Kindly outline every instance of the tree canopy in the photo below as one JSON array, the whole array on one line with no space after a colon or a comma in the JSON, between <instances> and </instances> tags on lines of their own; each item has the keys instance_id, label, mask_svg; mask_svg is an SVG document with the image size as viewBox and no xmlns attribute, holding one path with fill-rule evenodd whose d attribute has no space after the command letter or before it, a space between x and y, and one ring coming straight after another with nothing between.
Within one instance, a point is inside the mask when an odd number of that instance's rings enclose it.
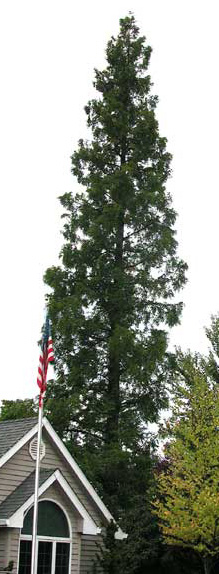
<instances>
[{"instance_id":1,"label":"tree canopy","mask_svg":"<svg viewBox=\"0 0 219 574\"><path fill-rule=\"evenodd\" d=\"M64 212L64 243L61 253L61 265L46 270L45 282L52 290L48 296L49 311L52 319L57 371L57 382L48 393L54 425L64 438L74 437L74 449L82 445L88 456L102 448L110 461L120 453L123 460L125 453L138 452L148 436L145 430L148 422L157 420L159 409L166 404L164 377L164 359L167 347L168 329L178 323L183 303L176 301L176 293L184 286L186 264L178 258L174 224L176 217L169 194L164 187L169 176L171 157L166 148L166 139L160 136L155 112L157 97L151 94L151 81L148 72L151 50L139 32L133 15L120 20L120 30L117 38L112 37L106 48L106 68L102 71L95 70L95 86L98 96L86 105L87 124L92 136L90 141L80 140L78 148L72 156L72 171L79 184L77 192L64 194L60 199ZM65 405L66 418L53 411L54 398ZM105 488L112 483L112 491L119 487L115 476L110 482L108 473Z\"/></svg>"},{"instance_id":2,"label":"tree canopy","mask_svg":"<svg viewBox=\"0 0 219 574\"><path fill-rule=\"evenodd\" d=\"M28 418L37 416L38 410L38 404L37 400L26 398L28 399L5 400L3 399L1 403L0 419L1 421L6 420L24 418Z\"/></svg>"},{"instance_id":3,"label":"tree canopy","mask_svg":"<svg viewBox=\"0 0 219 574\"><path fill-rule=\"evenodd\" d=\"M179 353L178 358L177 373L175 377L173 410L171 418L164 426L163 433L168 436L166 451L169 464L157 477L159 496L155 504L155 511L159 519L164 538L167 544L183 547L191 548L201 556L206 574L210 572L213 565L213 557L218 555L219 550L219 389L215 377L210 376L213 356L211 351L207 359L197 355ZM214 331L211 327L208 331L209 339L214 336ZM218 319L213 321L212 326L218 325Z\"/></svg>"}]
</instances>

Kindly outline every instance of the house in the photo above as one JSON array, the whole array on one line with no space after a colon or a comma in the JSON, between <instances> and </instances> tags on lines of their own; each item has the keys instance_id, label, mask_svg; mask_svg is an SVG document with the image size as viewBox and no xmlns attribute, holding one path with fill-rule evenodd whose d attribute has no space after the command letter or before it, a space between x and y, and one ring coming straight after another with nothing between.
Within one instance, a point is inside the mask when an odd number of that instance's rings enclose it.
<instances>
[{"instance_id":1,"label":"house","mask_svg":"<svg viewBox=\"0 0 219 574\"><path fill-rule=\"evenodd\" d=\"M89 574L92 570L92 564L97 551L97 542L102 540L101 533L112 518L110 513L46 418L43 418L39 488L38 525L37 539L38 561L38 574ZM38 423L36 418L4 421L0 422L0 570L5 569L10 561L14 563L13 574L30 574L32 537L32 529L35 468L36 460ZM125 535L119 528L115 536L122 539Z\"/></svg>"}]
</instances>

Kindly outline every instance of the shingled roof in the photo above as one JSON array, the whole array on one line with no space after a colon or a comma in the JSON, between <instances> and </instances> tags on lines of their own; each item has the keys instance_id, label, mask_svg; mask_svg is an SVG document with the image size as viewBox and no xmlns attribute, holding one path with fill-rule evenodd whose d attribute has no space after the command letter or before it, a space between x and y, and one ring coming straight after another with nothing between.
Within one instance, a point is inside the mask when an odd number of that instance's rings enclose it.
<instances>
[{"instance_id":1,"label":"shingled roof","mask_svg":"<svg viewBox=\"0 0 219 574\"><path fill-rule=\"evenodd\" d=\"M0 520L9 518L34 494L35 478L35 470L4 500L0 506ZM55 471L55 469L40 469L39 488Z\"/></svg>"},{"instance_id":2,"label":"shingled roof","mask_svg":"<svg viewBox=\"0 0 219 574\"><path fill-rule=\"evenodd\" d=\"M35 417L33 418L29 418L13 420L1 421L0 424L0 458L20 440L31 428L35 426L37 422L37 418Z\"/></svg>"},{"instance_id":3,"label":"shingled roof","mask_svg":"<svg viewBox=\"0 0 219 574\"><path fill-rule=\"evenodd\" d=\"M23 419L9 420L0 422L0 467L4 465L26 442L36 434L37 430L37 417ZM88 480L55 431L52 427L48 420L44 417L42 423L46 433L64 458L74 474L83 486L108 524L113 518L113 517ZM25 505L33 493L32 484L32 478L28 477L25 487L23 482L18 492L14 491L0 506L0 527L5 520L13 520L13 515L17 515L16 509ZM87 534L96 533L97 527L92 518L88 518L85 509L81 508L81 505L74 493L70 495L70 499L74 498L73 503L77 509L80 507L78 511L84 518L85 529ZM63 481L66 483L59 470L55 471L50 471L54 475L54 479L60 483L62 488L69 490L69 486L63 485ZM43 490L43 484L50 481L54 482L51 474L46 477L42 475L42 481L41 487ZM127 536L119 528L116 534L118 538L123 538ZM28 494L26 488L30 489Z\"/></svg>"}]
</instances>

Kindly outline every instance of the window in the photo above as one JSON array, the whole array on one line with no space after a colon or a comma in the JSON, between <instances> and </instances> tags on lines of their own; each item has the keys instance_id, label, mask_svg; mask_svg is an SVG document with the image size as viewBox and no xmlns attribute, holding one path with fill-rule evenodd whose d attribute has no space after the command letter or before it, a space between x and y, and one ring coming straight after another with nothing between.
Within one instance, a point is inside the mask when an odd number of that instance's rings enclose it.
<instances>
[{"instance_id":1,"label":"window","mask_svg":"<svg viewBox=\"0 0 219 574\"><path fill-rule=\"evenodd\" d=\"M49 573L51 572L52 560L52 556L53 544L52 542L44 541L39 541L38 544L38 561L37 574L43 574L48 572Z\"/></svg>"},{"instance_id":2,"label":"window","mask_svg":"<svg viewBox=\"0 0 219 574\"><path fill-rule=\"evenodd\" d=\"M57 542L56 547L56 559L55 574L68 574L69 556L69 544L68 544L61 542Z\"/></svg>"},{"instance_id":3,"label":"window","mask_svg":"<svg viewBox=\"0 0 219 574\"><path fill-rule=\"evenodd\" d=\"M39 535L55 537L69 538L69 529L66 517L63 511L58 505L51 501L46 500L39 502L38 508L38 529L37 534ZM25 517L22 532L22 534L32 535L33 508L32 506Z\"/></svg>"},{"instance_id":4,"label":"window","mask_svg":"<svg viewBox=\"0 0 219 574\"><path fill-rule=\"evenodd\" d=\"M54 502L47 500L39 501L38 511L37 546L37 574L68 574L69 570L70 548L70 533L67 519L62 509ZM33 511L33 506L25 516L23 527L21 534L20 547L19 570L19 574L30 574L31 570L32 531Z\"/></svg>"},{"instance_id":5,"label":"window","mask_svg":"<svg viewBox=\"0 0 219 574\"><path fill-rule=\"evenodd\" d=\"M31 570L31 557L32 541L21 541L20 545L20 549L19 568L19 573L22 572L22 574L28 574Z\"/></svg>"}]
</instances>

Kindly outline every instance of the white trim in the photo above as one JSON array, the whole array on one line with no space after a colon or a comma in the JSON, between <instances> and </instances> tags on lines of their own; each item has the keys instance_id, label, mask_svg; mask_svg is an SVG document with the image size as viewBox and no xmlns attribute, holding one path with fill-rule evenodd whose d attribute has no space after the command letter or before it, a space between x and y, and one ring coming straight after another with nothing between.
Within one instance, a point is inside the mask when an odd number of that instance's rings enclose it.
<instances>
[{"instance_id":1,"label":"white trim","mask_svg":"<svg viewBox=\"0 0 219 574\"><path fill-rule=\"evenodd\" d=\"M73 537L72 535L71 544L70 542L69 558L69 567L68 574L71 574L71 570L72 556L72 551L74 550L72 550L74 542L73 541Z\"/></svg>"},{"instance_id":2,"label":"white trim","mask_svg":"<svg viewBox=\"0 0 219 574\"><path fill-rule=\"evenodd\" d=\"M107 522L109 522L114 519L101 499L82 471L52 427L46 417L43 417L42 423L47 432L59 450L90 496L95 503ZM31 430L27 433L0 459L0 468L6 462L25 444L37 433L38 424L36 423ZM122 539L128 536L119 528L114 536L118 539Z\"/></svg>"},{"instance_id":3,"label":"white trim","mask_svg":"<svg viewBox=\"0 0 219 574\"><path fill-rule=\"evenodd\" d=\"M0 458L0 467L1 467L19 450L36 434L37 433L38 423L36 423L19 441Z\"/></svg>"},{"instance_id":4,"label":"white trim","mask_svg":"<svg viewBox=\"0 0 219 574\"><path fill-rule=\"evenodd\" d=\"M79 500L59 470L57 470L56 473L58 482L65 492L68 497L71 501L73 505L77 510L80 515L83 519L83 534L85 533L84 531L86 530L86 534L96 534L100 533L100 530L95 523L85 508Z\"/></svg>"},{"instance_id":5,"label":"white trim","mask_svg":"<svg viewBox=\"0 0 219 574\"><path fill-rule=\"evenodd\" d=\"M75 494L71 489L69 485L59 470L56 470L41 486L39 489L39 497L56 481L57 481L66 494L81 517L82 521L82 534L91 534L95 535L99 533L100 530L95 523L92 518L82 504L78 499ZM26 502L13 514L11 518L7 520L7 526L10 527L22 528L23 524L24 514L29 507L33 505L34 499L34 495L33 493Z\"/></svg>"},{"instance_id":6,"label":"white trim","mask_svg":"<svg viewBox=\"0 0 219 574\"><path fill-rule=\"evenodd\" d=\"M72 539L72 528L70 519L67 512L62 504L58 501L51 498L46 497L39 500L39 504L41 502L47 501L51 502L59 507L62 511L66 518L68 526L69 532L69 537L65 538L57 537L60 538L60 541L67 541ZM54 537L46 537L48 540L52 538L54 539ZM27 513L29 510L28 508L28 510Z\"/></svg>"},{"instance_id":7,"label":"white trim","mask_svg":"<svg viewBox=\"0 0 219 574\"><path fill-rule=\"evenodd\" d=\"M32 459L32 460L36 461L37 459L37 444L38 440L36 435L35 437L33 437L29 444L29 453ZM41 438L40 445L40 461L45 457L46 449L44 441ZM33 446L35 442L36 447L34 450Z\"/></svg>"},{"instance_id":8,"label":"white trim","mask_svg":"<svg viewBox=\"0 0 219 574\"><path fill-rule=\"evenodd\" d=\"M40 543L40 541L45 542L53 542L69 544L71 543L71 539L69 538L64 538L56 536L52 537L41 535L37 535L37 538ZM26 541L32 540L32 536L26 535L21 535L20 539Z\"/></svg>"},{"instance_id":9,"label":"white trim","mask_svg":"<svg viewBox=\"0 0 219 574\"><path fill-rule=\"evenodd\" d=\"M36 548L37 552L36 561L38 565L38 553L39 543L44 541L48 541L51 542L52 546L52 554L51 567L50 574L54 574L55 573L56 553L56 548L57 542L64 542L69 545L69 563L68 574L72 573L71 572L72 542L70 539L53 538L37 536L36 541ZM32 535L31 537L27 536L21 536L19 542L18 558L17 565L17 574L19 570L20 552L20 545L21 541L27 541L31 540L32 542Z\"/></svg>"},{"instance_id":10,"label":"white trim","mask_svg":"<svg viewBox=\"0 0 219 574\"><path fill-rule=\"evenodd\" d=\"M71 542L71 538L58 537L54 536L38 535L37 536L37 537L39 540L51 542L55 541L67 543ZM23 540L32 541L32 535L25 534L21 534L20 536L20 540Z\"/></svg>"},{"instance_id":11,"label":"white trim","mask_svg":"<svg viewBox=\"0 0 219 574\"><path fill-rule=\"evenodd\" d=\"M64 444L58 436L47 419L43 416L43 425L52 439L67 461L70 466L85 488L97 505L107 520L108 521L112 520L113 518L111 514L106 507L96 492L93 487L89 482L83 472L80 468L67 449Z\"/></svg>"},{"instance_id":12,"label":"white trim","mask_svg":"<svg viewBox=\"0 0 219 574\"><path fill-rule=\"evenodd\" d=\"M52 553L51 568L51 573L53 574L55 571L56 553L56 540L53 541L52 549Z\"/></svg>"},{"instance_id":13,"label":"white trim","mask_svg":"<svg viewBox=\"0 0 219 574\"><path fill-rule=\"evenodd\" d=\"M120 528L119 527L115 534L115 539L120 540L127 539L128 535L127 533L123 532L124 531Z\"/></svg>"},{"instance_id":14,"label":"white trim","mask_svg":"<svg viewBox=\"0 0 219 574\"><path fill-rule=\"evenodd\" d=\"M97 493L84 474L63 443L56 433L46 417L44 417L42 422L44 427L70 466L93 500L108 522L115 520ZM125 534L119 527L114 538L121 539L127 538L127 534Z\"/></svg>"}]
</instances>

